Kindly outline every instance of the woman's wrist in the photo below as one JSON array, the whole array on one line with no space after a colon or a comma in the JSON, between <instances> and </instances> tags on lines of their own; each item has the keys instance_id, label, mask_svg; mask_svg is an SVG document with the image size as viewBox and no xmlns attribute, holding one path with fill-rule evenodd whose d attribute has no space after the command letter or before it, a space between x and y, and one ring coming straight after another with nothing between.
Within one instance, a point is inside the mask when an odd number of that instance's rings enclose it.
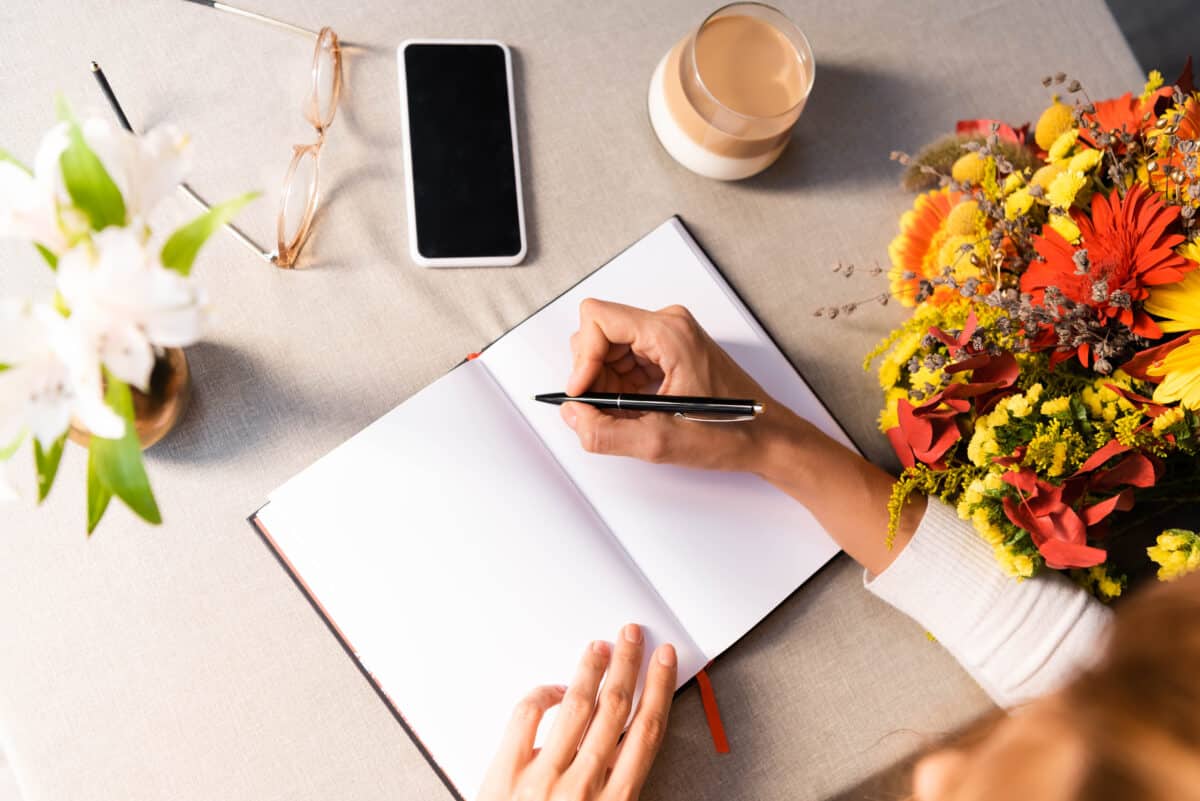
<instances>
[{"instance_id":1,"label":"woman's wrist","mask_svg":"<svg viewBox=\"0 0 1200 801\"><path fill-rule=\"evenodd\" d=\"M811 469L813 455L820 450L819 441L827 438L808 421L781 404L774 404L755 424L763 424L759 434L751 471L770 483L780 487L804 482Z\"/></svg>"}]
</instances>

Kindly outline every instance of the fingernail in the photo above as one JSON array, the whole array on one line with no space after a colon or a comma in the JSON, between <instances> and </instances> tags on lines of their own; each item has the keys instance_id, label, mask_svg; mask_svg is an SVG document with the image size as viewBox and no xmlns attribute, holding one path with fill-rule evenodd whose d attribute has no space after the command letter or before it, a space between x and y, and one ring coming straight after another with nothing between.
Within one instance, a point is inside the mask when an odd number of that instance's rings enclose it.
<instances>
[{"instance_id":1,"label":"fingernail","mask_svg":"<svg viewBox=\"0 0 1200 801\"><path fill-rule=\"evenodd\" d=\"M667 667L675 667L677 660L677 656L674 647L670 644L666 644L657 649L656 658L660 665Z\"/></svg>"},{"instance_id":2,"label":"fingernail","mask_svg":"<svg viewBox=\"0 0 1200 801\"><path fill-rule=\"evenodd\" d=\"M561 416L568 426L574 429L577 416L577 412L573 405L569 404L564 404L561 408Z\"/></svg>"},{"instance_id":3,"label":"fingernail","mask_svg":"<svg viewBox=\"0 0 1200 801\"><path fill-rule=\"evenodd\" d=\"M565 694L568 689L566 685L558 684L560 685L554 685L552 689L561 694Z\"/></svg>"},{"instance_id":4,"label":"fingernail","mask_svg":"<svg viewBox=\"0 0 1200 801\"><path fill-rule=\"evenodd\" d=\"M608 642L600 640L593 642L591 646L593 652L599 655L606 656L610 653L610 646Z\"/></svg>"},{"instance_id":5,"label":"fingernail","mask_svg":"<svg viewBox=\"0 0 1200 801\"><path fill-rule=\"evenodd\" d=\"M643 634L641 628L636 624L627 624L623 629L623 636L626 641L633 644L640 644L643 640Z\"/></svg>"}]
</instances>

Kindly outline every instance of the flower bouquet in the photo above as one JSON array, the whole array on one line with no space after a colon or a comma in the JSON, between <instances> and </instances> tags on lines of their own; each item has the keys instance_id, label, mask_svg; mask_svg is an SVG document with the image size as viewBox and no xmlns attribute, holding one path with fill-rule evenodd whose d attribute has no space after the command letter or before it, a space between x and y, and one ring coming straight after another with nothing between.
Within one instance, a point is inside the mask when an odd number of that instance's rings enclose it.
<instances>
[{"instance_id":1,"label":"flower bouquet","mask_svg":"<svg viewBox=\"0 0 1200 801\"><path fill-rule=\"evenodd\" d=\"M156 203L180 183L190 163L190 142L173 128L164 127L138 137L97 118L79 123L61 99L58 104L59 123L44 137L30 169L0 150L0 237L28 241L54 273L54 295L44 303L22 298L0 299L0 470L31 439L40 503L51 491L71 427L89 434L87 473L87 531L91 534L115 495L146 521L157 524L162 519L146 474L134 421L134 391L147 392L155 364L165 348L180 348L199 340L207 308L204 292L191 277L193 261L208 236L254 196L245 195L216 206L162 240L154 237L148 218ZM0 500L10 500L16 493L0 471Z\"/></svg>"},{"instance_id":2,"label":"flower bouquet","mask_svg":"<svg viewBox=\"0 0 1200 801\"><path fill-rule=\"evenodd\" d=\"M913 156L892 154L907 167L905 184L920 192L890 247L889 291L877 297L912 307L912 314L867 357L867 366L877 362L885 402L879 422L904 467L891 501L892 529L909 494L925 492L952 504L989 544L1008 573L1022 579L1044 568L1069 571L1102 598L1118 596L1130 576L1157 565L1164 580L1200 566L1200 539L1191 530L1165 529L1172 514L1189 514L1200 495L1200 231L1195 221L1200 198L1200 97L1192 83L1191 62L1173 87L1154 71L1140 94L1093 101L1079 83L1060 73L1043 82L1059 91L1032 130L989 120L960 122L957 131ZM854 310L850 305L817 311L827 317Z\"/></svg>"}]
</instances>

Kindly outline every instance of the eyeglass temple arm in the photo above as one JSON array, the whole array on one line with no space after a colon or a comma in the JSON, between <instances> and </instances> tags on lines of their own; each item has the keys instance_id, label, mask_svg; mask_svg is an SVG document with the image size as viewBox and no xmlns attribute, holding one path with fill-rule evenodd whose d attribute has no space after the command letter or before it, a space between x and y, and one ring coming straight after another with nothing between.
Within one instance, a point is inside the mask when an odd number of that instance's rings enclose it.
<instances>
[{"instance_id":1,"label":"eyeglass temple arm","mask_svg":"<svg viewBox=\"0 0 1200 801\"><path fill-rule=\"evenodd\" d=\"M214 0L185 0L193 3L211 8L215 10L224 11L278 27L292 32L318 38L320 33L254 12L239 8Z\"/></svg>"},{"instance_id":2,"label":"eyeglass temple arm","mask_svg":"<svg viewBox=\"0 0 1200 801\"><path fill-rule=\"evenodd\" d=\"M90 65L93 75L113 110L122 128L131 133L137 135L124 111L101 68L96 62L92 61ZM251 239L243 232L231 223L225 223L224 227L241 242L256 253L261 258L270 263L274 263L274 255L261 247ZM181 183L179 187L193 202L206 211L211 210L211 206L186 183Z\"/></svg>"},{"instance_id":3,"label":"eyeglass temple arm","mask_svg":"<svg viewBox=\"0 0 1200 801\"><path fill-rule=\"evenodd\" d=\"M275 254L268 252L232 223L228 222L222 226L239 241L262 259L268 263L274 263ZM199 207L206 211L211 211L211 205L206 201L187 183L181 183L178 188Z\"/></svg>"}]
</instances>

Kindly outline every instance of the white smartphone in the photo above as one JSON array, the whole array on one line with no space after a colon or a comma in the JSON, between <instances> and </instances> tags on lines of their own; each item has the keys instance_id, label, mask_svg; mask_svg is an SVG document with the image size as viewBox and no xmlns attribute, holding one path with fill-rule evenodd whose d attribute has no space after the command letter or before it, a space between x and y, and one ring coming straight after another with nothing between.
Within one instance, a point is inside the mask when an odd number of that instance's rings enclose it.
<instances>
[{"instance_id":1,"label":"white smartphone","mask_svg":"<svg viewBox=\"0 0 1200 801\"><path fill-rule=\"evenodd\" d=\"M513 90L512 56L508 46L495 40L406 40L398 48L409 242L412 259L419 265L433 267L510 266L521 263L527 250Z\"/></svg>"}]
</instances>

